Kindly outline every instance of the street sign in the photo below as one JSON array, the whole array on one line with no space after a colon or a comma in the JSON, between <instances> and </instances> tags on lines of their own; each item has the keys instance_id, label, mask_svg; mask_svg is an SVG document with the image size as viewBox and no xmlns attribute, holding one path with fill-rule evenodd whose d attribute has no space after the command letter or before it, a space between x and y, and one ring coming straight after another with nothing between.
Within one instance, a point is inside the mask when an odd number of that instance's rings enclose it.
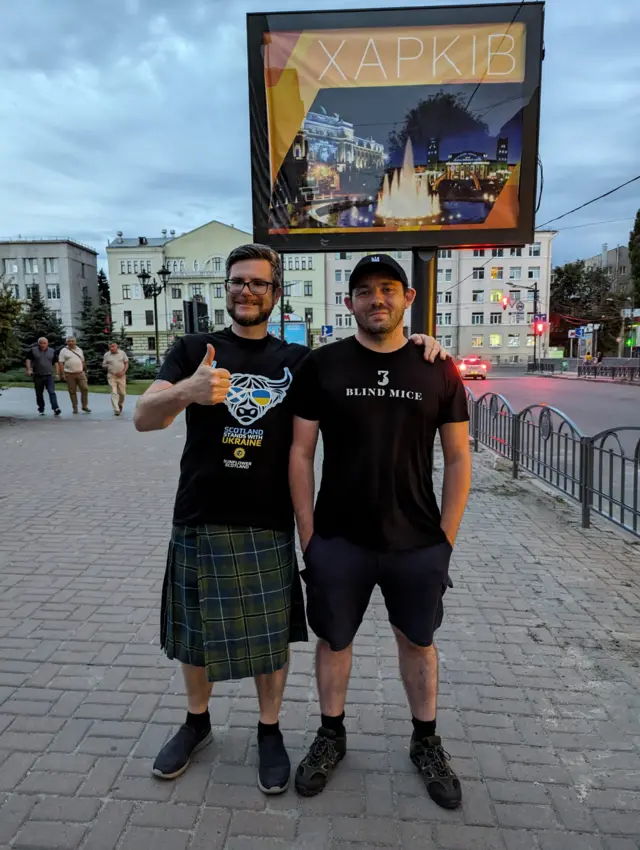
<instances>
[{"instance_id":1,"label":"street sign","mask_svg":"<svg viewBox=\"0 0 640 850\"><path fill-rule=\"evenodd\" d=\"M547 320L547 314L538 314L534 315L533 320L535 322L546 322Z\"/></svg>"},{"instance_id":2,"label":"street sign","mask_svg":"<svg viewBox=\"0 0 640 850\"><path fill-rule=\"evenodd\" d=\"M321 337L323 338L327 338L333 336L333 326L331 325L323 325L321 328Z\"/></svg>"},{"instance_id":3,"label":"street sign","mask_svg":"<svg viewBox=\"0 0 640 850\"><path fill-rule=\"evenodd\" d=\"M577 335L576 330L569 330L568 333L568 337L569 339L573 339L576 338Z\"/></svg>"},{"instance_id":4,"label":"street sign","mask_svg":"<svg viewBox=\"0 0 640 850\"><path fill-rule=\"evenodd\" d=\"M584 327L580 327L575 329L575 336L578 338L584 338L585 336L585 329Z\"/></svg>"},{"instance_id":5,"label":"street sign","mask_svg":"<svg viewBox=\"0 0 640 850\"><path fill-rule=\"evenodd\" d=\"M518 313L520 313L524 312L525 308L525 304L521 301L517 301L515 305L515 308Z\"/></svg>"}]
</instances>

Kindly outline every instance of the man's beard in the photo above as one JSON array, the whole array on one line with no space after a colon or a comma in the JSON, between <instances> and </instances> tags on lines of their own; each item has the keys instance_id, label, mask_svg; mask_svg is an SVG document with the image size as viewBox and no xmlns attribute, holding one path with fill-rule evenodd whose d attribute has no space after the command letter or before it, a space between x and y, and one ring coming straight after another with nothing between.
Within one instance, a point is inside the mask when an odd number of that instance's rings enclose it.
<instances>
[{"instance_id":1,"label":"man's beard","mask_svg":"<svg viewBox=\"0 0 640 850\"><path fill-rule=\"evenodd\" d=\"M369 311L363 316L354 315L358 328L369 335L381 338L388 336L394 333L398 327L403 322L404 312L390 312L386 321L382 323L375 323L369 320L371 311Z\"/></svg>"},{"instance_id":2,"label":"man's beard","mask_svg":"<svg viewBox=\"0 0 640 850\"><path fill-rule=\"evenodd\" d=\"M245 327L250 327L259 325L267 322L273 312L274 306L272 306L268 309L262 308L255 317L251 318L247 316L237 316L236 306L241 306L233 302L227 303L227 311L230 317L239 325Z\"/></svg>"}]
</instances>

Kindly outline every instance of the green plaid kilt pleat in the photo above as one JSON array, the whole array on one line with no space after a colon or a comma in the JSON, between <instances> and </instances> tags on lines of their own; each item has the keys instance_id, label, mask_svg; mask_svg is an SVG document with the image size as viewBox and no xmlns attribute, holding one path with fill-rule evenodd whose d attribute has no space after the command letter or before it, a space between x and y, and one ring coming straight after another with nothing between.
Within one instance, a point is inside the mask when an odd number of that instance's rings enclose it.
<instances>
[{"instance_id":1,"label":"green plaid kilt pleat","mask_svg":"<svg viewBox=\"0 0 640 850\"><path fill-rule=\"evenodd\" d=\"M297 566L293 533L256 528L231 527L207 524L194 527L174 526L170 542L162 598L161 621L161 644L167 656L183 663L206 668L208 680L212 682L240 679L275 672L287 664L289 643L308 639L302 588Z\"/></svg>"}]
</instances>

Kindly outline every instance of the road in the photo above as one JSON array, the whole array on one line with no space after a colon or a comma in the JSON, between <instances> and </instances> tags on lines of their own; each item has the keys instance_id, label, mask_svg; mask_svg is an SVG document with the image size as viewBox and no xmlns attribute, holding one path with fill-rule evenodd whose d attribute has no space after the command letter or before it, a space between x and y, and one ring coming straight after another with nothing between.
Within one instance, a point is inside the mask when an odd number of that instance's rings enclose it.
<instances>
[{"instance_id":1,"label":"road","mask_svg":"<svg viewBox=\"0 0 640 850\"><path fill-rule=\"evenodd\" d=\"M486 382L466 381L467 385L476 397L490 391L502 394L517 412L530 404L542 403L555 407L564 412L585 434L593 435L613 426L640 426L640 388L602 382L594 383L578 380L529 376L503 376L499 374L488 378Z\"/></svg>"}]
</instances>

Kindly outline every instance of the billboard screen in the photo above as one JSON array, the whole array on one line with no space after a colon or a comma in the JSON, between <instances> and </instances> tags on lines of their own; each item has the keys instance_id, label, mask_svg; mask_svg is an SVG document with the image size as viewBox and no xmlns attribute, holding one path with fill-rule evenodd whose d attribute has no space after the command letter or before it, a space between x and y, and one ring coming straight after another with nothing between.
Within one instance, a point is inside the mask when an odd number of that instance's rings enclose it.
<instances>
[{"instance_id":1,"label":"billboard screen","mask_svg":"<svg viewBox=\"0 0 640 850\"><path fill-rule=\"evenodd\" d=\"M260 14L248 15L248 36L254 230L255 239L289 251L525 243L533 238L544 4L511 4L477 6Z\"/></svg>"}]
</instances>

